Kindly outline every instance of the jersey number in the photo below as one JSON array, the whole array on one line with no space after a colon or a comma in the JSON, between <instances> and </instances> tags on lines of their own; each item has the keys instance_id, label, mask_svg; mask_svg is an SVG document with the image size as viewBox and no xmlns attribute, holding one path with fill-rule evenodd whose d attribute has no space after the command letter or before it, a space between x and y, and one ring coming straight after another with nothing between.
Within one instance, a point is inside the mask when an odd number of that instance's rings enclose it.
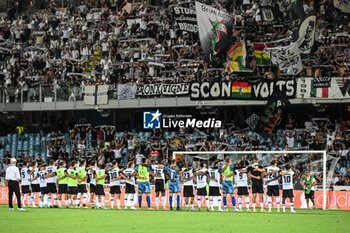
<instances>
[{"instance_id":1,"label":"jersey number","mask_svg":"<svg viewBox=\"0 0 350 233\"><path fill-rule=\"evenodd\" d=\"M289 176L284 176L283 179L284 179L284 183L290 183L291 181L291 177Z\"/></svg>"},{"instance_id":2,"label":"jersey number","mask_svg":"<svg viewBox=\"0 0 350 233\"><path fill-rule=\"evenodd\" d=\"M111 173L111 179L114 179L118 178L118 173Z\"/></svg>"},{"instance_id":3,"label":"jersey number","mask_svg":"<svg viewBox=\"0 0 350 233\"><path fill-rule=\"evenodd\" d=\"M269 175L269 178L270 180L273 179L277 177L277 173L273 173Z\"/></svg>"}]
</instances>

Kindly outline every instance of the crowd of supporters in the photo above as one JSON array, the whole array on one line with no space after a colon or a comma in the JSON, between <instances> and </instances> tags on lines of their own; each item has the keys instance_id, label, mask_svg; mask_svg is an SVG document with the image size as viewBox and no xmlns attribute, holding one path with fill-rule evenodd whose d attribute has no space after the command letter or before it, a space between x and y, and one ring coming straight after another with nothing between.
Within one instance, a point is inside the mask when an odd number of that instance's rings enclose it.
<instances>
[{"instance_id":1,"label":"crowd of supporters","mask_svg":"<svg viewBox=\"0 0 350 233\"><path fill-rule=\"evenodd\" d=\"M200 46L198 33L180 31L172 17L171 6L179 5L177 1L162 1L163 6L157 7L144 3L131 9L127 8L111 7L110 1L92 1L87 5L83 0L80 5L75 0L76 7L61 8L52 1L42 10L26 14L22 13L13 18L0 18L0 66L2 70L0 81L0 87L4 87L8 90L21 89L26 92L40 84L45 85L49 84L57 87L70 86L82 86L94 84L118 84L135 83L140 84L158 82L189 82L195 80L221 80L258 78L265 79L287 79L296 77L285 75L275 66L256 66L252 43L277 41L289 37L287 27L283 26L277 17L275 24L264 25L261 20L260 6L268 5L270 1L245 0L243 1L222 1L221 6L234 15L234 27L232 43L244 39L248 46L249 68L255 72L247 74L228 74L225 69L215 69L204 61ZM321 77L319 76L349 77L349 19L333 6L332 1L328 0L319 1L305 0L303 6L305 12L317 9L317 23L315 43L316 50L311 57L303 60L304 69L298 76ZM180 4L185 7L194 7L193 2ZM218 7L216 1L206 1L206 3ZM283 8L283 1L275 1ZM283 41L274 44L274 46L283 45Z\"/></svg>"},{"instance_id":2,"label":"crowd of supporters","mask_svg":"<svg viewBox=\"0 0 350 233\"><path fill-rule=\"evenodd\" d=\"M312 118L303 125L297 125L295 120L291 115L287 122L280 130L276 130L269 138L264 138L248 129L241 129L234 125L226 125L219 129L211 130L197 130L180 128L176 131L156 130L145 132L120 132L113 126L101 126L95 127L88 124L77 125L68 132L52 131L45 138L46 156L30 153L13 155L7 151L4 158L3 172L11 157L17 157L19 163L26 161L47 161L51 159L58 160L65 160L68 164L73 160L85 158L90 162L96 160L99 165L110 165L114 159L122 166L126 166L128 162L133 161L138 165L144 156L153 160L172 159L173 152L180 151L244 151L265 150L282 151L277 155L256 154L260 161L268 163L272 158L276 159L280 165L290 163L302 174L307 170L311 171L320 182L322 178L322 155L318 154L307 155L303 154L294 154L282 153L286 150L327 150L329 158L329 163L336 160L335 175L330 182L335 185L350 185L350 121L339 119L330 120L326 118ZM231 155L233 160L237 162L244 159L252 160L252 155ZM211 161L215 160L224 161L225 154L215 154L210 157ZM197 158L187 157L191 160L195 162ZM18 140L27 140L25 137Z\"/></svg>"}]
</instances>

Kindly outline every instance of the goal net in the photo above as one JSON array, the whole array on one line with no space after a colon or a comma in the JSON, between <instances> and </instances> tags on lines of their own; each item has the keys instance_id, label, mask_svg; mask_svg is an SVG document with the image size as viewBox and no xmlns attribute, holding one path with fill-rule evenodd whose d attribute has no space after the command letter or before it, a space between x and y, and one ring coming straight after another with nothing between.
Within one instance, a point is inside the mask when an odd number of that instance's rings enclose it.
<instances>
[{"instance_id":1,"label":"goal net","mask_svg":"<svg viewBox=\"0 0 350 233\"><path fill-rule=\"evenodd\" d=\"M195 169L200 167L201 162L205 161L210 168L217 159L224 165L224 158L229 157L231 158L232 164L237 165L242 161L251 164L254 156L259 160L259 165L265 167L270 166L272 160L277 160L277 165L282 171L285 170L287 163L291 166L295 174L293 181L295 208L306 208L304 179L307 171L315 178L316 184L314 193L315 193L315 207L317 208L327 209L332 208L327 201L327 191L329 196L331 196L332 184L332 180L335 168L339 158L324 151L173 151L173 159L182 159L186 162L191 161ZM310 201L310 208L314 208L314 206ZM264 197L264 201L266 204L266 191ZM235 175L235 185L237 181L237 177ZM248 185L251 189L251 184L249 181ZM282 196L282 191L280 191L280 196ZM263 178L266 182L266 177ZM263 186L266 186L265 181ZM280 180L280 186L282 183Z\"/></svg>"}]
</instances>

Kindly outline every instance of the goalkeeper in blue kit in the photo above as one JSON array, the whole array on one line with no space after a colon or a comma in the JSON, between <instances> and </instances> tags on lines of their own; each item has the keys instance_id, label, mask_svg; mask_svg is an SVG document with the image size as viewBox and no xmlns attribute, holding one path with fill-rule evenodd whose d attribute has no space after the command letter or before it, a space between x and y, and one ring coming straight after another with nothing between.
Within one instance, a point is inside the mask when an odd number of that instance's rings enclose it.
<instances>
[{"instance_id":1,"label":"goalkeeper in blue kit","mask_svg":"<svg viewBox=\"0 0 350 233\"><path fill-rule=\"evenodd\" d=\"M180 171L180 168L177 166L176 161L177 160L172 160L171 163L172 164L164 169L169 180L169 190L170 194L169 196L170 210L173 210L173 195L177 194L176 198L177 202L177 209L175 209L179 211L181 210L180 206L181 200L180 192L181 192L180 188L179 179L179 175L183 173L185 171Z\"/></svg>"}]
</instances>

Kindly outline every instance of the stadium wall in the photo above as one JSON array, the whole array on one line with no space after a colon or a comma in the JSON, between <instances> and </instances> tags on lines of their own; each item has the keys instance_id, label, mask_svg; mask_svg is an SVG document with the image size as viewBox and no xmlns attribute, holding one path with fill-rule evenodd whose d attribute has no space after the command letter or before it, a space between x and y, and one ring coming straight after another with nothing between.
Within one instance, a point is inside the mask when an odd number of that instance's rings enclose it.
<instances>
[{"instance_id":1,"label":"stadium wall","mask_svg":"<svg viewBox=\"0 0 350 233\"><path fill-rule=\"evenodd\" d=\"M327 206L326 204L327 209L335 209L350 210L350 191L328 191L327 194ZM306 208L306 201L304 195L304 191L298 190L294 190L294 208ZM8 187L0 187L0 204L8 204ZM323 205L323 197L322 191L315 191L315 200L317 208L322 209ZM110 207L110 199L109 188L105 188L106 198L106 205ZM155 193L152 189L151 196L152 206L155 206ZM121 206L124 206L124 189L122 189L121 198L120 196L121 202ZM267 197L265 192L264 197L264 202L267 206ZM36 195L35 202L36 204L40 204L39 203L38 195ZM88 192L88 200L87 204L90 205L90 196ZM146 206L147 204L145 198L143 198L143 205ZM289 208L289 200L287 199L286 203L286 207ZM250 190L250 202L252 199L252 195ZM194 201L197 205L197 198L195 197ZM228 206L231 206L230 200L228 200ZM15 195L13 198L14 203L16 203ZM166 193L167 197L169 196L168 190ZM282 190L279 195L282 196ZM25 204L28 202L25 198ZM184 201L182 204L185 205ZM134 199L137 201L137 198Z\"/></svg>"}]
</instances>

